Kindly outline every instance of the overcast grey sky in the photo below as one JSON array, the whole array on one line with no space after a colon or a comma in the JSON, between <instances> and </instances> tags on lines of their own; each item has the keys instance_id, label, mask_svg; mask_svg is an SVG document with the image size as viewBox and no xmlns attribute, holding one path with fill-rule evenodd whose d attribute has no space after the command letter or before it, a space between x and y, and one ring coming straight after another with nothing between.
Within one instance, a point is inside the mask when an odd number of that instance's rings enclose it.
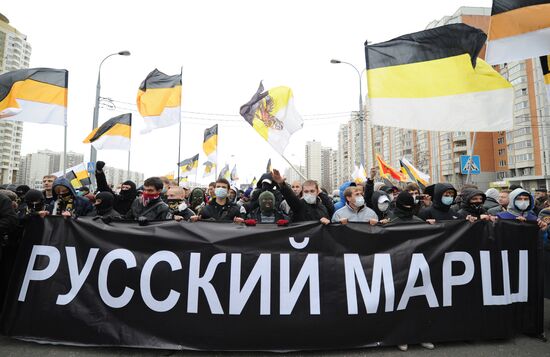
<instances>
[{"instance_id":1,"label":"overcast grey sky","mask_svg":"<svg viewBox=\"0 0 550 357\"><path fill-rule=\"evenodd\" d=\"M102 58L111 53L126 50L133 52L130 57L117 56L106 60L102 72L102 96L130 104L115 103L118 110L101 109L100 123L135 106L136 93L140 83L150 71L156 68L168 74L177 74L183 65L183 96L182 111L225 114L233 116L190 114L183 116L182 160L200 152L200 167L206 158L202 150L203 129L219 122L219 165L236 162L242 183L263 172L267 159L271 156L274 167L287 167L286 163L238 114L239 107L250 99L262 79L266 89L285 84L293 89L296 107L306 120L304 128L293 136L285 152L288 159L298 164L304 162L304 142L314 139L336 149L338 125L346 121L349 112L358 108L358 76L350 66L329 64L331 57L351 62L361 69L365 66L363 45L365 41L381 42L406 33L422 30L431 21L453 13L461 6L491 6L490 0L378 1L160 1L17 1L3 2L0 12L9 18L11 24L27 36L32 46L31 67L65 68L69 70L68 150L85 153L85 159L89 158L89 146L81 143L85 136L91 131L97 69ZM134 112L132 170L142 171L146 176L162 175L174 170L177 159L177 126L157 130L150 134L139 135L143 122L138 113ZM44 148L61 151L63 147L63 131L61 127L25 123L22 151L23 155ZM112 166L126 168L127 153L118 151L100 151L97 158ZM321 116L323 120L309 120L321 113L341 113ZM223 119L218 121L196 118Z\"/></svg>"}]
</instances>

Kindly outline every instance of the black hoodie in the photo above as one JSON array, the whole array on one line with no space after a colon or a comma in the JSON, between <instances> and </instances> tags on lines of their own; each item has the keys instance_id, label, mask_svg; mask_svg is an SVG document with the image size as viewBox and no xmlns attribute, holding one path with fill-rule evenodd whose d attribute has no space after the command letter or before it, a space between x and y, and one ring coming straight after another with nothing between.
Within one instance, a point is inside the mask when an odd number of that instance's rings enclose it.
<instances>
[{"instance_id":1,"label":"black hoodie","mask_svg":"<svg viewBox=\"0 0 550 357\"><path fill-rule=\"evenodd\" d=\"M473 216L479 219L482 214L487 214L487 210L483 206L486 200L486 196L484 192L480 190L471 188L472 189L465 189L462 194L462 201L460 210L456 213L462 218L466 218L469 215ZM477 207L471 204L470 205L470 200L477 195L482 195L482 203Z\"/></svg>"},{"instance_id":2,"label":"black hoodie","mask_svg":"<svg viewBox=\"0 0 550 357\"><path fill-rule=\"evenodd\" d=\"M439 183L434 185L433 192L432 201L432 205L429 207L422 208L418 215L418 217L424 220L431 219L435 219L436 221L445 220L451 220L459 218L455 211L451 210L451 206L445 205L442 202L442 197L444 192L448 190L453 190L455 194L455 199L457 193L456 189L449 183Z\"/></svg>"},{"instance_id":3,"label":"black hoodie","mask_svg":"<svg viewBox=\"0 0 550 357\"><path fill-rule=\"evenodd\" d=\"M137 196L137 191L135 182L129 180L124 182L123 185L128 185L132 188L126 191L120 191L120 194L115 194L111 189L107 182L105 174L102 170L96 170L95 176L96 176L97 187L98 191L103 192L111 192L114 196L114 202L113 206L114 210L122 215L126 215L130 209L134 201Z\"/></svg>"},{"instance_id":4,"label":"black hoodie","mask_svg":"<svg viewBox=\"0 0 550 357\"><path fill-rule=\"evenodd\" d=\"M372 209L374 210L378 217L379 221L384 219L389 218L392 209L391 208L391 199L389 195L386 192L382 191L374 191L372 194L371 199ZM388 198L390 205L387 211L383 212L380 211L378 207L378 201L381 196L385 196Z\"/></svg>"}]
</instances>

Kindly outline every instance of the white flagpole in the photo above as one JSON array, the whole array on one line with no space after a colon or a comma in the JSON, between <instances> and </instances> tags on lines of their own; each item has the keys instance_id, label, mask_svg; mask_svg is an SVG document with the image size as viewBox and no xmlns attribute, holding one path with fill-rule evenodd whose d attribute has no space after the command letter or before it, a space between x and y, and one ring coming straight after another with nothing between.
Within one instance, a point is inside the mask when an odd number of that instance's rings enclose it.
<instances>
[{"instance_id":1,"label":"white flagpole","mask_svg":"<svg viewBox=\"0 0 550 357\"><path fill-rule=\"evenodd\" d=\"M179 164L181 161L181 156L180 158L181 152L181 131L182 121L181 114L182 94L180 97L179 123L178 140L178 152L177 173L177 181L179 186L180 180L180 173ZM182 77L182 74L183 68L181 65L180 70L180 77Z\"/></svg>"},{"instance_id":2,"label":"white flagpole","mask_svg":"<svg viewBox=\"0 0 550 357\"><path fill-rule=\"evenodd\" d=\"M473 158L472 157L474 150L474 149L476 142L476 136L477 132L474 132L473 134L472 143L469 152L468 163L467 161L468 168L468 172L466 180L466 184L470 183L471 174Z\"/></svg>"},{"instance_id":3,"label":"white flagpole","mask_svg":"<svg viewBox=\"0 0 550 357\"><path fill-rule=\"evenodd\" d=\"M68 122L67 118L68 106L68 71L66 71L66 78L65 82L67 85L66 97L65 100L66 108L64 112L64 142L63 161L63 175L67 174L66 173L67 165L67 132Z\"/></svg>"},{"instance_id":4,"label":"white flagpole","mask_svg":"<svg viewBox=\"0 0 550 357\"><path fill-rule=\"evenodd\" d=\"M131 156L132 130L132 123L131 119L132 117L130 113L130 145L128 151L127 170L127 180L130 180L130 168Z\"/></svg>"},{"instance_id":5,"label":"white flagpole","mask_svg":"<svg viewBox=\"0 0 550 357\"><path fill-rule=\"evenodd\" d=\"M304 181L308 179L291 163L283 154L280 154L281 156L290 166Z\"/></svg>"}]
</instances>

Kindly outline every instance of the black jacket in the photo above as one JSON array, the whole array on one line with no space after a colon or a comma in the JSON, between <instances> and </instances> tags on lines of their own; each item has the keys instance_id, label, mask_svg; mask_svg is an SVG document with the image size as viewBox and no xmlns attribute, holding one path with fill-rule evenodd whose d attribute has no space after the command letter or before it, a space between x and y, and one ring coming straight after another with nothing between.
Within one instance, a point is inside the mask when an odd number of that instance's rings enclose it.
<instances>
[{"instance_id":1,"label":"black jacket","mask_svg":"<svg viewBox=\"0 0 550 357\"><path fill-rule=\"evenodd\" d=\"M304 199L298 198L287 184L282 184L280 188L283 196L291 208L293 215L293 222L310 221L317 221L324 217L330 220L334 211L334 207L330 198L325 193L321 192L318 197L315 204L307 204Z\"/></svg>"},{"instance_id":2,"label":"black jacket","mask_svg":"<svg viewBox=\"0 0 550 357\"><path fill-rule=\"evenodd\" d=\"M177 206L178 207L171 208L169 203L169 219L173 219L175 215L183 217L184 220L188 220L193 216L195 215L195 212L188 207L185 201L181 201Z\"/></svg>"},{"instance_id":3,"label":"black jacket","mask_svg":"<svg viewBox=\"0 0 550 357\"><path fill-rule=\"evenodd\" d=\"M426 223L425 221L415 215L414 214L414 210L408 212L397 207L389 214L390 222L385 226L392 225L406 224L415 223Z\"/></svg>"},{"instance_id":4,"label":"black jacket","mask_svg":"<svg viewBox=\"0 0 550 357\"><path fill-rule=\"evenodd\" d=\"M500 205L495 199L491 197L487 197L485 203L484 201L483 207L487 210L491 209L492 208L500 206Z\"/></svg>"},{"instance_id":5,"label":"black jacket","mask_svg":"<svg viewBox=\"0 0 550 357\"><path fill-rule=\"evenodd\" d=\"M259 223L275 223L279 220L285 220L290 221L290 217L280 210L275 210L273 213L273 221L271 222L265 222L263 217L265 217L266 216L262 216L260 208L259 207L254 210L246 215L247 218L256 220Z\"/></svg>"},{"instance_id":6,"label":"black jacket","mask_svg":"<svg viewBox=\"0 0 550 357\"><path fill-rule=\"evenodd\" d=\"M142 203L141 198L136 198L133 202L131 207L126 216L127 219L137 220L141 217L144 217L148 220L166 220L169 216L169 209L168 205L159 198L150 201L145 208Z\"/></svg>"},{"instance_id":7,"label":"black jacket","mask_svg":"<svg viewBox=\"0 0 550 357\"><path fill-rule=\"evenodd\" d=\"M7 234L13 231L17 227L18 221L16 213L12 206L12 202L10 198L0 193L0 234L3 235Z\"/></svg>"},{"instance_id":8,"label":"black jacket","mask_svg":"<svg viewBox=\"0 0 550 357\"><path fill-rule=\"evenodd\" d=\"M113 208L122 215L126 215L130 209L134 201L137 196L137 191L134 183L130 181L126 182L132 187L125 195L114 193L111 189L107 182L105 174L103 171L96 170L95 174L97 186L97 190L101 192L109 192L113 194L115 198L113 204Z\"/></svg>"},{"instance_id":9,"label":"black jacket","mask_svg":"<svg viewBox=\"0 0 550 357\"><path fill-rule=\"evenodd\" d=\"M373 205L372 204L372 197L374 190L374 180L367 178L367 181L365 182L364 189L364 195L365 203L369 208L374 209Z\"/></svg>"},{"instance_id":10,"label":"black jacket","mask_svg":"<svg viewBox=\"0 0 550 357\"><path fill-rule=\"evenodd\" d=\"M219 205L214 198L209 204L205 205L200 214L202 220L227 221L232 221L236 217L241 217L240 208L237 204L227 201L225 205Z\"/></svg>"},{"instance_id":11,"label":"black jacket","mask_svg":"<svg viewBox=\"0 0 550 357\"><path fill-rule=\"evenodd\" d=\"M96 208L94 207L91 213L88 214L88 216L95 217L121 217L121 214L117 211L112 208L107 210L104 212L98 212Z\"/></svg>"},{"instance_id":12,"label":"black jacket","mask_svg":"<svg viewBox=\"0 0 550 357\"><path fill-rule=\"evenodd\" d=\"M370 207L374 210L378 217L379 221L384 219L389 218L390 214L392 210L391 204L391 200L390 196L386 193L382 191L375 191L371 193L371 205ZM387 211L383 212L379 210L378 205L378 200L381 196L385 196L389 199L390 206Z\"/></svg>"},{"instance_id":13,"label":"black jacket","mask_svg":"<svg viewBox=\"0 0 550 357\"><path fill-rule=\"evenodd\" d=\"M70 192L72 196L73 205L71 213L75 216L79 217L82 216L87 216L93 209L91 202L87 198L79 197L73 187L68 180L64 177L59 177L54 181L53 188L54 193L57 186L63 186L67 188ZM57 198L48 209L51 214L59 214L55 211L57 206L61 211L65 211L67 207L66 203L60 198Z\"/></svg>"},{"instance_id":14,"label":"black jacket","mask_svg":"<svg viewBox=\"0 0 550 357\"><path fill-rule=\"evenodd\" d=\"M457 213L449 206L442 204L442 197L444 192L450 189L455 190L455 198L456 196L456 191L452 185L448 183L439 183L435 184L432 199L432 205L424 208L419 212L418 217L424 220L431 219L435 219L436 221L445 220L450 220L457 219L458 217Z\"/></svg>"},{"instance_id":15,"label":"black jacket","mask_svg":"<svg viewBox=\"0 0 550 357\"><path fill-rule=\"evenodd\" d=\"M479 219L482 214L487 214L487 209L485 209L483 204L478 207L470 204L469 202L473 197L477 195L482 195L484 202L486 197L482 191L475 189L465 189L462 195L462 201L460 210L457 213L460 218L465 218L470 215L475 217Z\"/></svg>"}]
</instances>

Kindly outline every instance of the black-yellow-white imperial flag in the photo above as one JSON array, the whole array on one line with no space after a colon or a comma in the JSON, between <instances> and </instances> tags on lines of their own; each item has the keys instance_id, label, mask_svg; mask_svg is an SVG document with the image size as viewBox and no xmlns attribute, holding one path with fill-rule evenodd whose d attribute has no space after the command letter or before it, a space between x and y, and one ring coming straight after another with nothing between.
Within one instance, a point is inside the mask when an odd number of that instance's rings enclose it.
<instances>
[{"instance_id":1,"label":"black-yellow-white imperial flag","mask_svg":"<svg viewBox=\"0 0 550 357\"><path fill-rule=\"evenodd\" d=\"M452 24L402 36L389 41L373 45L365 44L368 84L368 91L372 124L410 129L438 131L502 131L512 129L514 96L512 85L487 63L477 57L486 40L486 35L480 30L464 24Z\"/></svg>"},{"instance_id":2,"label":"black-yellow-white imperial flag","mask_svg":"<svg viewBox=\"0 0 550 357\"><path fill-rule=\"evenodd\" d=\"M23 69L5 73L0 76L0 120L12 120L45 124L65 125L66 118L68 87L68 71L64 69L40 68L34 68L32 69Z\"/></svg>"}]
</instances>

